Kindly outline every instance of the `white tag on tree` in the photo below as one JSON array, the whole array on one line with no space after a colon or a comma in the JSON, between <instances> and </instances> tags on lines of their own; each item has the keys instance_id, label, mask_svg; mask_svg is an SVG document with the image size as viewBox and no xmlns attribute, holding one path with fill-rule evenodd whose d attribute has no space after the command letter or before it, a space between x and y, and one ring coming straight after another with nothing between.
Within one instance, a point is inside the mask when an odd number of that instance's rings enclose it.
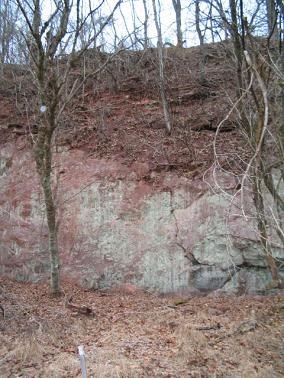
<instances>
[{"instance_id":1,"label":"white tag on tree","mask_svg":"<svg viewBox=\"0 0 284 378\"><path fill-rule=\"evenodd\" d=\"M41 105L40 107L40 111L41 113L45 113L47 109L46 105Z\"/></svg>"}]
</instances>

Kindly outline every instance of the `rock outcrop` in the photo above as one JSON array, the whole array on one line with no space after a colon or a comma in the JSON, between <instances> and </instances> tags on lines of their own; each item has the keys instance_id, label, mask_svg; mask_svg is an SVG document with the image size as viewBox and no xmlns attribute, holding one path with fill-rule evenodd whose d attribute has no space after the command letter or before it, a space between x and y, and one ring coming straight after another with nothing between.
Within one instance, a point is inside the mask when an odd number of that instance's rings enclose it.
<instances>
[{"instance_id":1,"label":"rock outcrop","mask_svg":"<svg viewBox=\"0 0 284 378\"><path fill-rule=\"evenodd\" d=\"M186 292L221 290L247 293L263 290L270 278L253 223L245 219L239 206L241 200L237 196L228 198L210 187L210 171L205 180L194 180L182 177L173 172L166 172L157 185L155 172L150 173L147 163L136 163L125 165L118 161L94 158L79 150L62 150L55 154L54 166L54 183L59 223L59 238L62 276L76 281L85 286L95 289L130 283L148 290L160 292ZM49 262L47 234L43 200L32 157L20 139L16 143L6 144L1 148L0 173L0 198L1 203L0 226L0 273L19 280L43 280L49 275ZM284 254L276 242L274 252L280 261L284 259ZM233 190L235 183L228 177L221 177ZM246 197L246 212L253 211L252 203Z\"/></svg>"}]
</instances>

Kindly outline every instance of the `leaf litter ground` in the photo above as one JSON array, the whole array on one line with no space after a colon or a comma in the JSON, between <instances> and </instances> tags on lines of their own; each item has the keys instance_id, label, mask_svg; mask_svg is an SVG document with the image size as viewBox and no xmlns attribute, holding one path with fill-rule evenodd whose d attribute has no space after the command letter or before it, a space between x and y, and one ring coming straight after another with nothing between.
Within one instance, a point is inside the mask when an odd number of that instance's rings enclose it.
<instances>
[{"instance_id":1,"label":"leaf litter ground","mask_svg":"<svg viewBox=\"0 0 284 378\"><path fill-rule=\"evenodd\" d=\"M78 345L84 345L87 361L88 377L268 377L284 377L284 371L284 316L284 295L269 296L235 296L211 295L195 297L162 296L154 293L143 292L130 285L117 290L103 291L88 291L67 282L62 283L64 295L58 298L50 297L47 284L18 283L2 278L0 284L1 303L5 310L5 317L0 320L0 377L80 377L80 366L77 351ZM65 305L65 299L71 296L77 309L87 307L92 309L93 315L87 316Z\"/></svg>"}]
</instances>

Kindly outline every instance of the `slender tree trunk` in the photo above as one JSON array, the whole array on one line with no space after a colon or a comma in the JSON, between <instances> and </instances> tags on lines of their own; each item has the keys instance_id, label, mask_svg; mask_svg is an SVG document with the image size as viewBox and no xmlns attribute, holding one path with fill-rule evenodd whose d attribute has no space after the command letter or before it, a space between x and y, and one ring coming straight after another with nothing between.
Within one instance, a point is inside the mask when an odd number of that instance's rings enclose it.
<instances>
[{"instance_id":1,"label":"slender tree trunk","mask_svg":"<svg viewBox=\"0 0 284 378\"><path fill-rule=\"evenodd\" d=\"M213 18L212 7L213 9L212 5L212 1L211 0L209 12L209 17L210 27L211 37L212 43L215 43L214 29L213 24Z\"/></svg>"},{"instance_id":2,"label":"slender tree trunk","mask_svg":"<svg viewBox=\"0 0 284 378\"><path fill-rule=\"evenodd\" d=\"M201 1L197 0L195 2L195 13L196 29L198 36L200 44L201 57L200 62L200 79L201 83L204 83L206 81L205 72L205 55L204 40L204 36L202 33L200 26L200 2Z\"/></svg>"},{"instance_id":3,"label":"slender tree trunk","mask_svg":"<svg viewBox=\"0 0 284 378\"><path fill-rule=\"evenodd\" d=\"M161 99L162 103L165 122L166 130L168 134L170 134L172 128L169 110L168 108L168 104L166 96L165 86L164 69L164 61L163 46L161 28L158 16L156 4L155 0L152 0L154 13L154 16L156 28L158 35L158 47L159 69L159 86Z\"/></svg>"},{"instance_id":4,"label":"slender tree trunk","mask_svg":"<svg viewBox=\"0 0 284 378\"><path fill-rule=\"evenodd\" d=\"M81 0L70 0L54 1L55 10L46 21L42 19L42 0L21 1L16 0L17 5L24 19L30 35L26 38L27 46L30 56L31 67L38 92L38 102L35 106L40 108L38 134L34 139L33 150L37 168L43 192L47 218L50 262L50 270L51 290L53 294L59 294L60 290L59 275L59 253L57 237L58 233L56 207L53 195L52 176L52 139L54 132L58 125L58 119L72 97L84 84L85 76L82 83L76 86L76 79L71 90L67 79L71 69L77 45L84 26L90 17L95 27L96 25L91 8L86 18L80 12L82 4ZM103 30L110 22L117 7L121 4L121 0L117 0L112 13L104 20L100 19L97 25L99 29L88 41L81 40L85 43L77 57L81 57L89 46L95 42L99 34L103 41ZM57 54L63 50L68 49L69 56L66 66L58 64ZM98 8L93 10L98 14L102 1ZM67 44L67 40L71 41L71 47ZM72 12L76 8L76 16ZM90 0L89 7L93 6ZM71 23L71 11L73 15ZM74 20L76 25L74 29ZM105 67L104 63L101 68Z\"/></svg>"},{"instance_id":5,"label":"slender tree trunk","mask_svg":"<svg viewBox=\"0 0 284 378\"><path fill-rule=\"evenodd\" d=\"M242 73L242 67L243 57L241 41L238 28L237 8L236 1L234 0L230 0L230 8L232 23L231 27L234 46L234 50L237 61L237 77L238 83L237 94L239 98L241 95L242 90L243 86Z\"/></svg>"},{"instance_id":6,"label":"slender tree trunk","mask_svg":"<svg viewBox=\"0 0 284 378\"><path fill-rule=\"evenodd\" d=\"M231 35L232 35L231 31L231 27L227 18L221 1L218 1L218 11L220 15L222 22L222 27L224 31L225 35L225 40L228 40L230 36ZM215 0L212 0L211 4L212 4L213 7L213 1Z\"/></svg>"},{"instance_id":7,"label":"slender tree trunk","mask_svg":"<svg viewBox=\"0 0 284 378\"><path fill-rule=\"evenodd\" d=\"M129 30L128 26L127 21L121 9L121 7L119 7L119 10L123 20L124 26L131 42L131 45L134 46L135 46L135 40L134 41L133 37L132 33ZM135 35L134 37L135 39Z\"/></svg>"},{"instance_id":8,"label":"slender tree trunk","mask_svg":"<svg viewBox=\"0 0 284 378\"><path fill-rule=\"evenodd\" d=\"M52 138L54 127L55 126L43 124L39 129L38 137L34 149L35 159L40 180L43 191L48 229L48 230L50 265L50 282L52 294L57 295L60 293L59 273L59 254L57 238L56 211L56 207L54 202L51 179L52 169Z\"/></svg>"},{"instance_id":9,"label":"slender tree trunk","mask_svg":"<svg viewBox=\"0 0 284 378\"><path fill-rule=\"evenodd\" d=\"M147 7L147 3L146 0L143 0L144 13L144 17L145 17L143 25L144 35L144 47L145 51L149 46L148 33L148 24L149 16Z\"/></svg>"},{"instance_id":10,"label":"slender tree trunk","mask_svg":"<svg viewBox=\"0 0 284 378\"><path fill-rule=\"evenodd\" d=\"M257 96L252 87L250 90L251 94L254 99L255 107L255 113L257 116L257 122L251 125L250 137L251 143L254 149L254 158L251 165L252 169L252 174L251 176L253 192L253 199L256 211L256 217L258 230L260 241L268 267L271 273L273 287L279 286L281 281L276 263L272 253L271 243L269 239L271 235L272 231L269 232L270 227L265 209L265 200L262 188L262 184L269 185L266 187L270 190L276 204L277 206L277 193L273 193L274 190L273 181L269 181L269 177L265 177L266 173L264 167L265 156L264 153L267 146L267 142L266 140L268 132L269 110L268 91L265 82L265 78L261 74L257 67L251 58L247 51L245 51L244 55L246 59L247 66L254 71L260 91ZM254 47L255 61L257 61L258 53L256 47Z\"/></svg>"},{"instance_id":11,"label":"slender tree trunk","mask_svg":"<svg viewBox=\"0 0 284 378\"><path fill-rule=\"evenodd\" d=\"M265 253L265 258L269 269L271 273L272 280L278 283L279 279L279 274L274 257L273 257L270 243L268 237L267 231L268 227L264 207L264 200L261 185L261 181L260 172L257 172L257 167L253 173L253 196L254 204L256 209L257 221L258 230L261 244L263 249Z\"/></svg>"},{"instance_id":12,"label":"slender tree trunk","mask_svg":"<svg viewBox=\"0 0 284 378\"><path fill-rule=\"evenodd\" d=\"M181 1L179 0L172 0L173 5L175 12L176 19L177 37L177 47L183 48L183 35L181 25Z\"/></svg>"},{"instance_id":13,"label":"slender tree trunk","mask_svg":"<svg viewBox=\"0 0 284 378\"><path fill-rule=\"evenodd\" d=\"M132 21L133 25L134 45L134 49L137 49L138 44L139 40L138 36L137 35L136 18L136 14L135 9L134 2L135 1L131 0L131 5Z\"/></svg>"},{"instance_id":14,"label":"slender tree trunk","mask_svg":"<svg viewBox=\"0 0 284 378\"><path fill-rule=\"evenodd\" d=\"M273 38L271 39L277 40L278 38L277 16L277 12L276 7L274 0L266 0L267 19L268 33L269 36Z\"/></svg>"},{"instance_id":15,"label":"slender tree trunk","mask_svg":"<svg viewBox=\"0 0 284 378\"><path fill-rule=\"evenodd\" d=\"M282 111L280 114L279 131L279 141L281 149L281 154L284 162L284 109L284 58L284 45L283 41L282 44L280 54L280 74L281 76L279 81L280 91L280 95L279 93L280 99L280 112L282 108ZM283 3L282 14L282 26L284 29L284 5Z\"/></svg>"},{"instance_id":16,"label":"slender tree trunk","mask_svg":"<svg viewBox=\"0 0 284 378\"><path fill-rule=\"evenodd\" d=\"M44 195L46 210L47 219L49 234L49 242L50 264L50 280L51 290L52 294L57 295L60 293L59 276L59 254L57 238L56 212L54 201L52 194L51 179L49 171L45 173L47 174L42 179L42 184Z\"/></svg>"}]
</instances>

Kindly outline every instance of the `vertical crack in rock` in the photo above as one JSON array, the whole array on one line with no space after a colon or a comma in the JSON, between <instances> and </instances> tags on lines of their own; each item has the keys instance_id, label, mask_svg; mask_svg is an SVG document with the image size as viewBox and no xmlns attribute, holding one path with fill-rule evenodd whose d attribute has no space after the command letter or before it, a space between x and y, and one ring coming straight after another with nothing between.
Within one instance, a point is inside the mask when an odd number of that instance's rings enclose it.
<instances>
[{"instance_id":1,"label":"vertical crack in rock","mask_svg":"<svg viewBox=\"0 0 284 378\"><path fill-rule=\"evenodd\" d=\"M188 259L189 259L193 266L194 265L201 265L195 257L192 251L188 249L180 242L179 238L180 232L177 218L175 212L178 209L175 209L173 202L173 192L171 188L169 188L170 198L170 211L173 217L175 226L175 242L178 247L181 248L184 253L184 257Z\"/></svg>"},{"instance_id":2,"label":"vertical crack in rock","mask_svg":"<svg viewBox=\"0 0 284 378\"><path fill-rule=\"evenodd\" d=\"M226 284L231 281L232 281L235 275L236 275L238 271L239 270L235 269L232 271L228 270L228 274L227 279L223 282L221 287L219 288L222 289L226 286Z\"/></svg>"},{"instance_id":3,"label":"vertical crack in rock","mask_svg":"<svg viewBox=\"0 0 284 378\"><path fill-rule=\"evenodd\" d=\"M170 211L174 221L175 231L174 238L175 236L175 244L183 251L184 257L188 259L190 263L190 266L186 267L182 273L189 272L193 273L191 285L192 285L195 279L194 277L198 277L199 271L202 276L202 269L205 268L204 278L206 282L206 268L210 269L214 269L214 266L204 263L200 263L196 258L192 250L186 247L182 241L181 232L178 219L176 212L177 208L175 207L174 200L174 196L173 192L169 187L170 199ZM235 275L237 271L236 270L232 272L229 268L227 274L224 278L220 284L220 286L212 290L225 288L226 284L232 280ZM205 289L211 291L210 289L211 285L210 285ZM197 290L204 290L199 287L197 287Z\"/></svg>"}]
</instances>

